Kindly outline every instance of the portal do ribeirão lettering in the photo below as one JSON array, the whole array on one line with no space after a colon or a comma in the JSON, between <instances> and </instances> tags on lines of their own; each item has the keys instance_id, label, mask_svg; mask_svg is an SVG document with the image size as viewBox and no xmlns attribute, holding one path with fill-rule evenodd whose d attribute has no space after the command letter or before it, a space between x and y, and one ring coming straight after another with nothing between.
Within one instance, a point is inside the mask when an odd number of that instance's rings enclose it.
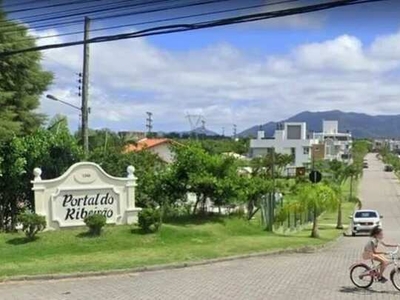
<instances>
[{"instance_id":1,"label":"portal do ribeir\u00e3o lettering","mask_svg":"<svg viewBox=\"0 0 400 300\"><path fill-rule=\"evenodd\" d=\"M83 162L72 165L62 176L54 179L44 180L41 179L42 172L38 167L34 171L34 180L32 181L35 198L35 213L46 216L47 228L51 230L67 227L85 226L84 221L85 217L95 214L100 214L106 217L107 223L119 225L136 223L140 208L135 207L135 200L136 178L134 174L134 167L128 165L126 178L113 177L106 173L99 165L88 162Z\"/></svg>"}]
</instances>

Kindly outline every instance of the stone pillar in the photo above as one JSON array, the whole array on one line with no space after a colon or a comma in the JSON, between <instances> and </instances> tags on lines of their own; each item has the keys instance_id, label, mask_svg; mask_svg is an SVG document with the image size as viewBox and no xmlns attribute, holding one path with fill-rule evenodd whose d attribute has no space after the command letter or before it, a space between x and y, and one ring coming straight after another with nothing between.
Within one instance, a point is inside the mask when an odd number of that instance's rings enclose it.
<instances>
[{"instance_id":1,"label":"stone pillar","mask_svg":"<svg viewBox=\"0 0 400 300\"><path fill-rule=\"evenodd\" d=\"M127 179L128 179L126 185L126 217L125 219L127 224L132 224L137 223L138 219L138 213L140 212L141 208L137 208L135 205L135 191L137 184L137 182L136 184L137 179L134 174L135 170L136 169L132 166L128 166L127 171L128 174Z\"/></svg>"},{"instance_id":2,"label":"stone pillar","mask_svg":"<svg viewBox=\"0 0 400 300\"><path fill-rule=\"evenodd\" d=\"M39 168L35 168L33 172L34 176L34 180L31 182L33 183L34 199L35 204L34 209L36 214L41 215L46 217L46 229L50 228L51 217L48 213L48 210L46 206L48 203L45 198L45 187L42 181L41 175L43 171Z\"/></svg>"}]
</instances>

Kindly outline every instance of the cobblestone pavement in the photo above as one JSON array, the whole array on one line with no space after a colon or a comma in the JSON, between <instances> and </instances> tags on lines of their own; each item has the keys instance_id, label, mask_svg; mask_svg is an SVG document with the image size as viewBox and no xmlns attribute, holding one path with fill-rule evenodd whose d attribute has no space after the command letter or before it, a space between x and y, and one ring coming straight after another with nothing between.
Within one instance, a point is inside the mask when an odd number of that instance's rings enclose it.
<instances>
[{"instance_id":1,"label":"cobblestone pavement","mask_svg":"<svg viewBox=\"0 0 400 300\"><path fill-rule=\"evenodd\" d=\"M372 289L364 291L355 288L350 281L348 267L359 258L361 249L368 237L344 237L335 246L315 254L295 254L240 260L182 269L109 277L41 282L11 283L0 285L0 299L37 300L120 299L175 299L264 299L284 300L293 299L299 300L312 299L320 300L327 299L400 299L400 295L389 282L385 284L374 283ZM361 197L364 201L364 208L378 209L384 217L383 224L387 238L400 242L400 200L400 185L392 173L384 173L382 164L371 154L369 160L370 168L365 171L360 188Z\"/></svg>"}]
</instances>

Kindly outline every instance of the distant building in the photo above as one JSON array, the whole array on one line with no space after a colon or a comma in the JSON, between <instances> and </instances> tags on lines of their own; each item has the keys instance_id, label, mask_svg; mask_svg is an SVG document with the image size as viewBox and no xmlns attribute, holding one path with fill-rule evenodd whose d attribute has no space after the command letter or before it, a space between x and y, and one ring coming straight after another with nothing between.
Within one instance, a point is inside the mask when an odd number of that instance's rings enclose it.
<instances>
[{"instance_id":1,"label":"distant building","mask_svg":"<svg viewBox=\"0 0 400 300\"><path fill-rule=\"evenodd\" d=\"M313 134L313 138L319 141L318 144L324 144L325 146L324 159L328 160L332 160L337 159L337 160L346 161L350 160L351 152L352 141L352 137L351 132L341 133L337 130L339 126L338 121L333 121L323 120L323 128L322 132L316 133Z\"/></svg>"},{"instance_id":2,"label":"distant building","mask_svg":"<svg viewBox=\"0 0 400 300\"><path fill-rule=\"evenodd\" d=\"M250 141L250 156L255 157L264 156L270 153L274 150L277 153L293 155L293 163L288 167L302 167L311 161L311 148L313 145L318 143L318 140L310 139L307 134L306 123L299 123L289 122L291 123L278 124L273 138L265 138L264 131L259 131L257 138Z\"/></svg>"},{"instance_id":3,"label":"distant building","mask_svg":"<svg viewBox=\"0 0 400 300\"><path fill-rule=\"evenodd\" d=\"M171 148L172 145L177 143L170 139L162 138L157 138L151 139L145 138L140 140L135 144L128 145L125 151L128 152L136 152L144 150L147 150L159 156L161 159L167 163L172 163L174 160L174 154Z\"/></svg>"},{"instance_id":4,"label":"distant building","mask_svg":"<svg viewBox=\"0 0 400 300\"><path fill-rule=\"evenodd\" d=\"M335 159L343 161L349 161L352 141L351 133L338 133L338 121L323 121L323 131L319 133L308 134L305 122L289 122L282 124L278 124L273 138L265 138L264 131L259 131L257 138L250 141L250 157L255 157L264 156L270 153L274 150L277 153L293 155L293 163L287 166L288 174L294 174L297 168L307 166L312 162L312 157L316 160L331 160Z\"/></svg>"},{"instance_id":5,"label":"distant building","mask_svg":"<svg viewBox=\"0 0 400 300\"><path fill-rule=\"evenodd\" d=\"M382 139L380 140L374 140L373 145L373 149L376 151L386 148L391 152L393 152L400 153L400 140L392 139Z\"/></svg>"}]
</instances>

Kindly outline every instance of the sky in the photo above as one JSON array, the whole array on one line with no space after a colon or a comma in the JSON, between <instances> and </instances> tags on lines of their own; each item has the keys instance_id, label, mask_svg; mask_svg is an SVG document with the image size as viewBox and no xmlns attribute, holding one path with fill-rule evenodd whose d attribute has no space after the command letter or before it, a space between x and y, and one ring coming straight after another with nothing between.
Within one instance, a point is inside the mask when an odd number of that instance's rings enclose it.
<instances>
[{"instance_id":1,"label":"sky","mask_svg":"<svg viewBox=\"0 0 400 300\"><path fill-rule=\"evenodd\" d=\"M153 112L154 131L185 131L191 129L186 114L200 114L204 117L207 128L220 133L223 127L229 136L235 123L239 132L255 125L281 120L303 111L322 111L335 109L372 114L399 114L400 108L400 0L380 2L313 13L224 27L90 45L90 92L89 104L91 111L89 122L91 128L107 128L118 131L132 130L137 131L145 130L146 112ZM54 73L54 82L46 93L79 106L77 75L82 69L82 46L43 51L43 66ZM79 123L79 112L60 103L49 100L42 96L40 111L50 116L60 113L67 115L71 128L76 129ZM93 21L92 28L152 20L162 17L174 17L173 13L163 13L131 17L115 20ZM81 29L81 26L65 28L56 26L44 29L28 23L32 35L43 37ZM79 35L38 39L38 45L76 40L83 38ZM145 25L93 33L93 36L133 31L155 25ZM284 4L257 8L245 13L286 8L294 5ZM277 1L253 0L245 3L266 4ZM10 18L24 19L24 13L11 13ZM192 8L183 14L194 14L200 12L200 8ZM317 1L299 1L303 4L311 4ZM178 22L189 22L198 20L194 18ZM6 7L13 1L3 1ZM221 6L213 9L227 9Z\"/></svg>"}]
</instances>

